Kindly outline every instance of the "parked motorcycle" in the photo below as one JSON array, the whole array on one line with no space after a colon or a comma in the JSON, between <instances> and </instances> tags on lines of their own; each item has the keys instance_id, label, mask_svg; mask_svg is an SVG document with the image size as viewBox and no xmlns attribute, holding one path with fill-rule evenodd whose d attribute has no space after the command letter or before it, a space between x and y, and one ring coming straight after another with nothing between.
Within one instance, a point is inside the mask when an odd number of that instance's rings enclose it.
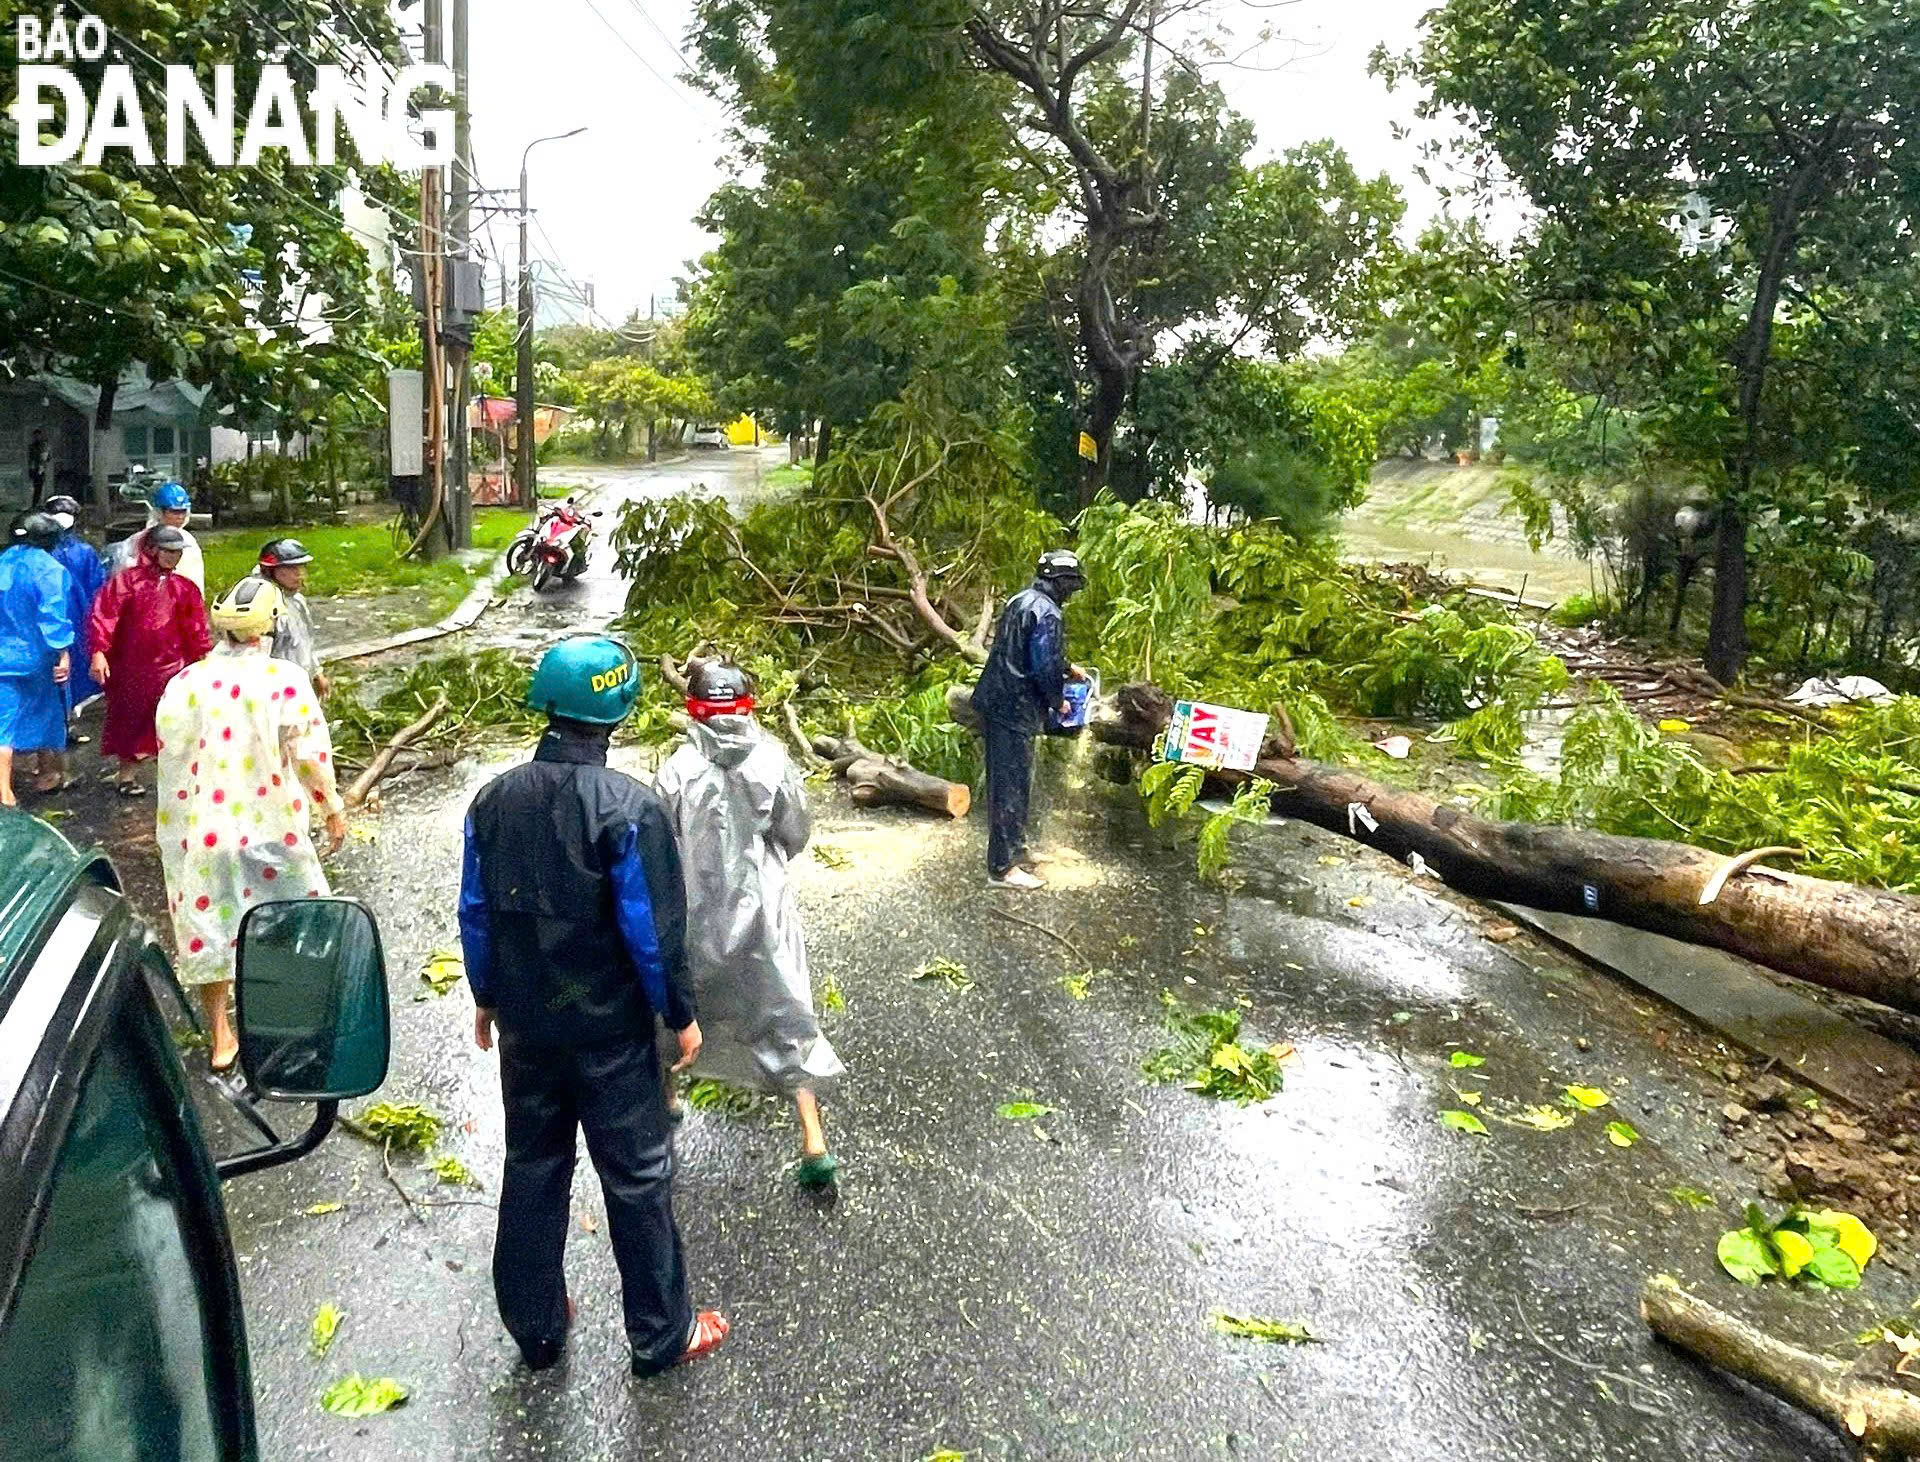
<instances>
[{"instance_id":1,"label":"parked motorcycle","mask_svg":"<svg viewBox=\"0 0 1920 1462\"><path fill-rule=\"evenodd\" d=\"M506 567L510 573L528 575L534 592L541 592L556 580L571 581L587 568L592 538L591 518L601 517L600 512L582 513L570 497L565 502L543 506L537 523L516 535L507 552Z\"/></svg>"}]
</instances>

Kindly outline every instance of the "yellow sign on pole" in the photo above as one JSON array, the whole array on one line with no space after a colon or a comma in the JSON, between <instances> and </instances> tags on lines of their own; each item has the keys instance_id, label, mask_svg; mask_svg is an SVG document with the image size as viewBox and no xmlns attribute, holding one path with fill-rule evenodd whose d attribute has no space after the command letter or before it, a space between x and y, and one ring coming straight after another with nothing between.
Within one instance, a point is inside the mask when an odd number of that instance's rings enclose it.
<instances>
[{"instance_id":1,"label":"yellow sign on pole","mask_svg":"<svg viewBox=\"0 0 1920 1462\"><path fill-rule=\"evenodd\" d=\"M1099 455L1097 445L1094 439L1090 434L1083 432L1079 434L1078 447L1079 457L1089 461L1097 461Z\"/></svg>"}]
</instances>

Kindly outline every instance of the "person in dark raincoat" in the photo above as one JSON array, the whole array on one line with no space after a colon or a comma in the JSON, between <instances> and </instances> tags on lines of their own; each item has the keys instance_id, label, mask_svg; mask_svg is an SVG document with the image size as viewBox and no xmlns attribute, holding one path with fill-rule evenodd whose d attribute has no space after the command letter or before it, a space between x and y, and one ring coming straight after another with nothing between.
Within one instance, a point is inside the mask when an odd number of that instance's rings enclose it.
<instances>
[{"instance_id":1,"label":"person in dark raincoat","mask_svg":"<svg viewBox=\"0 0 1920 1462\"><path fill-rule=\"evenodd\" d=\"M27 752L53 758L50 770L43 758L37 790L51 793L64 785L61 759L66 745L66 709L62 685L70 673L74 630L68 611L67 574L50 552L58 536L58 526L48 514L28 513L15 532L15 543L0 555L0 806L17 806L13 780L15 753Z\"/></svg>"},{"instance_id":2,"label":"person in dark raincoat","mask_svg":"<svg viewBox=\"0 0 1920 1462\"><path fill-rule=\"evenodd\" d=\"M814 1010L807 952L787 866L809 840L809 808L803 781L781 745L754 721L751 683L738 666L710 660L696 666L688 682L688 735L657 774L655 786L673 821L686 874L689 921L689 957L700 1007L706 1014L705 1039L694 1075L785 1097L795 1102L803 1153L795 1175L804 1187L834 1184L838 1164L827 1148L817 1100L817 1089L843 1074L842 1064L821 1030Z\"/></svg>"},{"instance_id":3,"label":"person in dark raincoat","mask_svg":"<svg viewBox=\"0 0 1920 1462\"><path fill-rule=\"evenodd\" d=\"M77 530L76 523L82 509L76 499L62 494L48 500L44 508L62 528L52 553L69 574L69 613L76 630L72 671L65 685L69 720L77 710L102 692L90 673L91 648L87 640L87 624L94 601L108 576L100 553Z\"/></svg>"},{"instance_id":4,"label":"person in dark raincoat","mask_svg":"<svg viewBox=\"0 0 1920 1462\"><path fill-rule=\"evenodd\" d=\"M1010 599L1000 619L989 657L971 700L984 725L989 818L988 879L995 886L1029 889L1045 886L1034 870L1027 835L1035 740L1049 722L1068 711L1064 690L1068 679L1085 680L1086 672L1068 662L1063 605L1086 584L1079 557L1063 549L1041 555L1033 584Z\"/></svg>"},{"instance_id":5,"label":"person in dark raincoat","mask_svg":"<svg viewBox=\"0 0 1920 1462\"><path fill-rule=\"evenodd\" d=\"M630 649L602 636L564 640L542 657L527 702L550 719L532 762L510 769L481 790L469 808L458 915L479 1048L490 1051L498 1038L506 1149L492 1271L499 1313L531 1369L557 1364L574 1314L562 1268L579 1129L601 1180L635 1375L648 1376L712 1351L729 1333L721 1314L693 1311L672 1204L671 1132L655 1035L656 1017L675 1033L683 1069L702 1043L685 957L685 895L673 831L658 798L643 784L605 766L612 732L630 714L638 694L638 665Z\"/></svg>"},{"instance_id":6,"label":"person in dark raincoat","mask_svg":"<svg viewBox=\"0 0 1920 1462\"><path fill-rule=\"evenodd\" d=\"M154 717L167 683L180 669L205 657L212 644L206 609L200 591L176 570L186 543L182 530L163 524L145 532L140 562L110 578L95 600L88 626L92 677L104 686L107 708L101 741L101 754L118 762L111 779L123 796L141 796L135 772L138 763L153 758L160 748Z\"/></svg>"}]
</instances>

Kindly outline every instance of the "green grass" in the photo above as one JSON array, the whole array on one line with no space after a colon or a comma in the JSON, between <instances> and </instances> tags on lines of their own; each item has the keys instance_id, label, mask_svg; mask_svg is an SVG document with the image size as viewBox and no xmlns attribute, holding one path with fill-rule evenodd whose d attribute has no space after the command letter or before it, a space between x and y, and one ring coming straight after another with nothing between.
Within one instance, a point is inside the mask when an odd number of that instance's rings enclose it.
<instances>
[{"instance_id":1,"label":"green grass","mask_svg":"<svg viewBox=\"0 0 1920 1462\"><path fill-rule=\"evenodd\" d=\"M261 545L279 536L297 536L315 557L308 574L307 592L310 598L417 590L421 599L421 622L431 622L453 609L471 588L477 576L452 558L433 563L395 560L389 521L342 525L261 526L201 533L209 596L216 596L254 568ZM482 508L475 511L474 547L499 552L528 519L519 509Z\"/></svg>"},{"instance_id":2,"label":"green grass","mask_svg":"<svg viewBox=\"0 0 1920 1462\"><path fill-rule=\"evenodd\" d=\"M783 465L764 474L761 482L764 487L778 489L804 487L811 483L813 472L813 463L809 460L800 463Z\"/></svg>"}]
</instances>

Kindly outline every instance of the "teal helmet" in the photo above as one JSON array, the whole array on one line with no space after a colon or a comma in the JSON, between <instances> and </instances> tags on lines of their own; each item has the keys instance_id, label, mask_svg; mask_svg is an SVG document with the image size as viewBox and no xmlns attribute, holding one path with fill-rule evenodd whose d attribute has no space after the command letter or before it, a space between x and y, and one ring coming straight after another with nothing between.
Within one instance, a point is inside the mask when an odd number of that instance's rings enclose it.
<instances>
[{"instance_id":1,"label":"teal helmet","mask_svg":"<svg viewBox=\"0 0 1920 1462\"><path fill-rule=\"evenodd\" d=\"M562 641L544 654L531 681L527 697L527 706L546 715L594 725L613 726L623 722L633 709L640 691L638 659L626 645L608 636L579 636Z\"/></svg>"}]
</instances>

